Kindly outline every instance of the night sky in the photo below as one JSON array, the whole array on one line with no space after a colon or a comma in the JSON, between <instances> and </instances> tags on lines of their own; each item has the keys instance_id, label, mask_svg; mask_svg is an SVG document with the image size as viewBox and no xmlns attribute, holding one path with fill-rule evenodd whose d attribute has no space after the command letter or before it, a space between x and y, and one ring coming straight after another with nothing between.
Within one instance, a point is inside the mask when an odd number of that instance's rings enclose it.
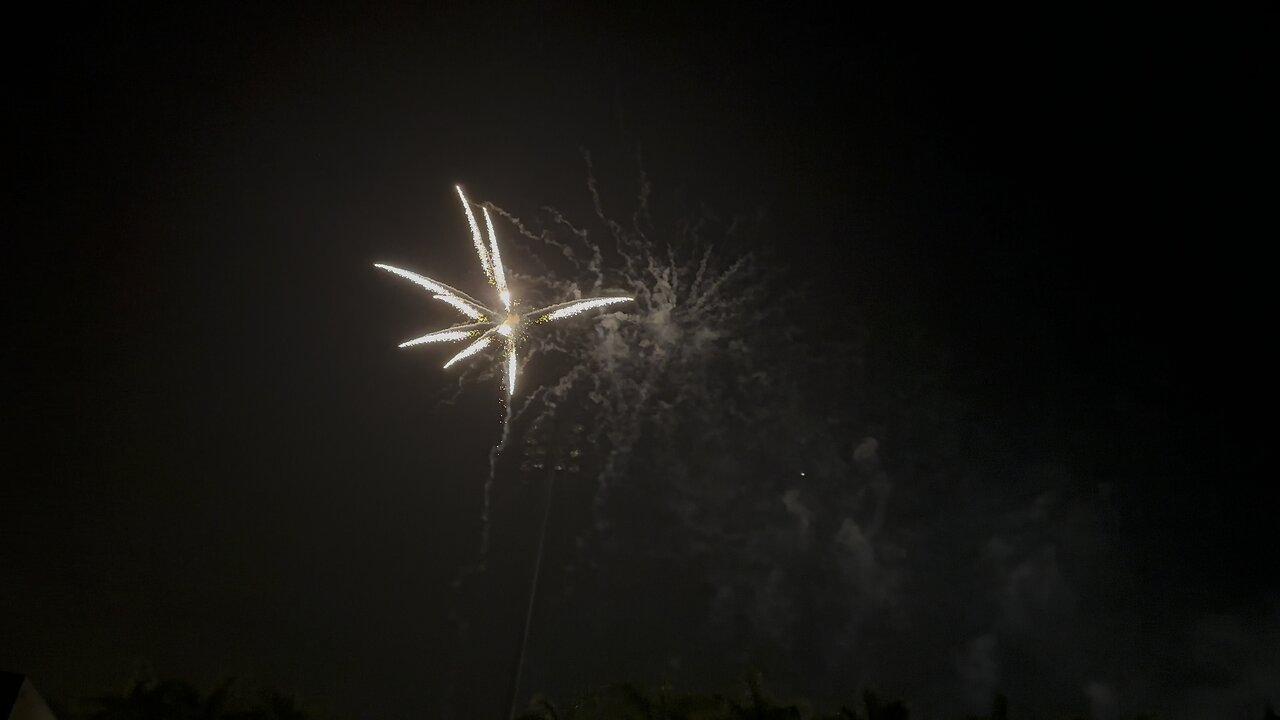
<instances>
[{"instance_id":1,"label":"night sky","mask_svg":"<svg viewBox=\"0 0 1280 720\"><path fill-rule=\"evenodd\" d=\"M768 5L579 8L489 5L433 9L273 9L261 2L237 9L54 9L9 26L11 143L5 260L5 467L0 496L0 669L21 671L54 700L121 686L145 668L207 686L227 675L290 689L343 717L463 717L506 690L546 480L523 461L537 448L582 448L582 471L560 486L522 692L559 696L619 680L724 689L755 669L775 688L828 705L872 684L932 718L986 709L998 689L1018 708L1107 716L1149 710L1166 717L1260 716L1263 702L1280 703L1280 565L1275 558L1275 356L1271 353L1276 123L1265 108L1275 89L1275 17L963 16L884 19ZM577 368L606 391L566 390L541 431L517 421L496 466L488 568L476 573L483 488L505 411L482 357L460 390L445 348L396 349L397 343L456 320L415 286L371 268L378 261L414 269L478 295L486 291L452 185L565 239L546 206L612 247L588 190L593 178L607 216L631 222L644 176L654 217L644 257L696 258L709 246L713 274L747 258L714 299L659 318L654 304L574 320L562 349L529 360L521 389L550 387ZM544 263L562 288L591 283L501 218L498 236L526 286ZM681 230L704 221L701 242Z\"/></svg>"}]
</instances>

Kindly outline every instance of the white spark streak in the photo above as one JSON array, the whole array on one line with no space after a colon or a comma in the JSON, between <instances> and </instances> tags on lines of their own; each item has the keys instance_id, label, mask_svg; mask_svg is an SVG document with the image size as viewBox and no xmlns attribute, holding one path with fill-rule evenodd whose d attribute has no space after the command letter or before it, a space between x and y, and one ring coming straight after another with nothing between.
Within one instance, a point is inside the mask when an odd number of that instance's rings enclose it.
<instances>
[{"instance_id":1,"label":"white spark streak","mask_svg":"<svg viewBox=\"0 0 1280 720\"><path fill-rule=\"evenodd\" d=\"M403 348L423 344L452 342L473 337L482 330L488 327L488 323L476 323L433 332L417 338L403 342L398 347Z\"/></svg>"},{"instance_id":2,"label":"white spark streak","mask_svg":"<svg viewBox=\"0 0 1280 720\"><path fill-rule=\"evenodd\" d=\"M433 297L450 305L472 319L479 320L486 318L486 313L484 308L472 304L460 298L450 295L437 294Z\"/></svg>"},{"instance_id":3,"label":"white spark streak","mask_svg":"<svg viewBox=\"0 0 1280 720\"><path fill-rule=\"evenodd\" d=\"M421 286L434 293L441 294L451 294L450 290L444 285L419 274L392 266L383 264L375 264L374 267L382 269L407 279Z\"/></svg>"},{"instance_id":4,"label":"white spark streak","mask_svg":"<svg viewBox=\"0 0 1280 720\"><path fill-rule=\"evenodd\" d=\"M537 317L535 322L549 322L578 314L593 308L633 301L632 297L603 297L579 300L547 307L536 312Z\"/></svg>"},{"instance_id":5,"label":"white spark streak","mask_svg":"<svg viewBox=\"0 0 1280 720\"><path fill-rule=\"evenodd\" d=\"M492 341L492 337L488 332L479 339L460 352L447 362L443 367L446 369L452 365L477 353L486 348Z\"/></svg>"},{"instance_id":6,"label":"white spark streak","mask_svg":"<svg viewBox=\"0 0 1280 720\"><path fill-rule=\"evenodd\" d=\"M411 271L380 263L375 263L374 267L387 271L411 281L438 295L442 295L454 297L479 309L488 311L483 305L470 296L448 285Z\"/></svg>"},{"instance_id":7,"label":"white spark streak","mask_svg":"<svg viewBox=\"0 0 1280 720\"><path fill-rule=\"evenodd\" d=\"M485 245L477 222L470 205L460 185L455 186L469 224L475 248L486 276L491 284L495 282L491 259Z\"/></svg>"},{"instance_id":8,"label":"white spark streak","mask_svg":"<svg viewBox=\"0 0 1280 720\"><path fill-rule=\"evenodd\" d=\"M508 340L508 390L509 396L514 395L517 367L517 361L516 348L514 340Z\"/></svg>"},{"instance_id":9,"label":"white spark streak","mask_svg":"<svg viewBox=\"0 0 1280 720\"><path fill-rule=\"evenodd\" d=\"M490 241L491 251L492 278L498 290L505 309L510 310L511 296L506 285L505 273L492 221L487 208L482 208Z\"/></svg>"}]
</instances>

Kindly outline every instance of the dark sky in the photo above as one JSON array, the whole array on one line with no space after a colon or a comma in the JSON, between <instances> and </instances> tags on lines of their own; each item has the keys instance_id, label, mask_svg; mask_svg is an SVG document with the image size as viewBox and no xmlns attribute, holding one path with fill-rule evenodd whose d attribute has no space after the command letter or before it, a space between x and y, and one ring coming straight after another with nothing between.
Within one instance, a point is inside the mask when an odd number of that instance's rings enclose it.
<instances>
[{"instance_id":1,"label":"dark sky","mask_svg":"<svg viewBox=\"0 0 1280 720\"><path fill-rule=\"evenodd\" d=\"M585 652L597 674L534 642L531 682L562 695L587 684L666 678L696 688L767 666L786 688L816 697L848 697L865 680L957 715L998 686L1026 705L1096 713L1153 708L1177 718L1280 701L1280 577L1274 557L1274 473L1266 473L1276 404L1270 303L1274 145L1274 17L861 17L774 4L693 7L360 9L271 8L261 3L240 9L51 11L10 25L11 186L5 249L7 469L0 490L0 667L26 672L49 698L120 686L141 666L206 684L228 674L294 689L341 714L384 718L447 714L482 660L460 660L453 579L476 555L481 490L502 414L496 381L468 388L453 406L435 402L454 381L437 352L396 351L396 343L451 319L370 263L394 262L477 291L482 288L451 185L528 218L548 204L589 221L585 148L618 215L635 192L638 158L670 216L703 211L756 218L759 230L721 257L750 250L771 291L800 286L783 306L804 347L840 378L824 396L804 388L772 416L806 447L856 476L851 447L872 436L894 493L872 552L886 591L864 600L866 574L827 582L822 547L842 547L846 524L816 520L810 550L740 552L793 582L778 632L724 598L760 584L732 549L706 551L721 575L669 585L680 619L653 611L651 643L613 632L651 600L602 554L592 587L610 587L591 636L550 608L533 633ZM733 541L721 520L691 522L665 540L677 550L704 530L737 549L783 533L810 509L841 502L841 485L805 485L796 497L755 470L724 470L729 446L713 443L634 463L618 484L665 497L671 468L729 473L762 510ZM674 503L565 512L569 535L607 515L618 526L664 527ZM821 648L818 617L834 619L877 654ZM784 352L760 351L754 369L815 384ZM521 592L523 555L481 584ZM689 629L727 613L740 624L710 640ZM512 547L528 541L537 526L524 517L505 526ZM714 519L719 499L692 492L693 507ZM696 645L721 663L678 660ZM696 429L704 408L675 408ZM510 610L477 602L473 619ZM500 696L506 674L482 681ZM777 462L798 456L778 439Z\"/></svg>"}]
</instances>

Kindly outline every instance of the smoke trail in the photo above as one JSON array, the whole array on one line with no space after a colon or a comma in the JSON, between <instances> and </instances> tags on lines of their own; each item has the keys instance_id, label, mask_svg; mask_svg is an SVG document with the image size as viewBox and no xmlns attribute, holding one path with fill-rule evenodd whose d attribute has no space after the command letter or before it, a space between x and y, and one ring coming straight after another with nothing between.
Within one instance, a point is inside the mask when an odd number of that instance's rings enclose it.
<instances>
[{"instance_id":1,"label":"smoke trail","mask_svg":"<svg viewBox=\"0 0 1280 720\"><path fill-rule=\"evenodd\" d=\"M855 353L848 347L817 346L797 321L814 314L804 286L791 282L766 256L753 218L720 218L708 210L658 207L645 174L626 220L611 214L587 155L587 221L579 222L567 211L550 207L523 216L492 206L524 242L510 245L522 258L511 267L539 269L536 274L512 276L524 295L543 300L589 297L614 288L636 299L618 312L606 307L586 327L530 333L525 367L545 366L555 376L527 406L526 434L552 422L581 424L596 452L591 522L573 564L599 569L580 578L582 608L613 604L606 575L620 564L701 579L711 594L699 600L673 593L670 607L653 607L654 616L688 617L698 633L740 636L743 626L784 653L804 655L814 678L833 673L840 655L858 651L862 631L901 590L901 540L887 520L893 482L878 464L876 439L852 429L855 410L842 403ZM847 602L830 608L812 600L816 577L837 585ZM807 648L795 638L814 636Z\"/></svg>"},{"instance_id":2,"label":"smoke trail","mask_svg":"<svg viewBox=\"0 0 1280 720\"><path fill-rule=\"evenodd\" d=\"M599 306L594 317L531 327L523 343L524 393L510 399L483 491L479 569L488 561L491 506L503 451L515 436L536 437L556 424L583 425L586 442L597 449L592 485L581 486L593 511L579 561L593 567L621 552L670 569L695 567L714 591L698 624L709 631L743 622L786 651L796 647L791 638L821 619L831 630L811 656L823 660L857 646L859 624L897 591L893 533L884 528L891 482L875 463L875 440L834 432L828 418L849 413L838 401L842 368L832 368L830 357L849 357L848 352L825 352L806 339L797 319L809 312L803 291L749 248L755 223L737 218L722 220L705 210L655 223L649 179L641 174L635 209L624 222L611 217L587 157L587 223L553 207L523 218L490 204L485 208L515 228L518 241L505 243L509 286L548 314L592 304L587 298L619 291L635 298L620 309ZM835 577L855 602L847 609L807 608L805 577ZM466 369L467 382L494 378L494 365L480 362ZM644 521L674 523L674 532L655 533ZM813 572L797 575L800 564Z\"/></svg>"},{"instance_id":3,"label":"smoke trail","mask_svg":"<svg viewBox=\"0 0 1280 720\"><path fill-rule=\"evenodd\" d=\"M741 222L721 223L705 217L692 224L678 220L668 232L657 232L650 215L648 178L641 173L638 206L627 224L612 219L605 208L590 160L587 155L587 188L595 223L602 228L606 243L598 241L593 231L570 220L566 213L550 207L530 223L500 208L493 208L527 240L526 250L550 250L549 257L537 259L541 273L518 277L522 287L535 289L548 298L580 298L616 288L634 297L634 303L615 313L604 307L587 332L573 333L555 329L531 334L529 357L542 356L556 363L559 380L545 390L537 420L538 425L552 419L572 394L580 391L590 405L589 440L607 449L596 502L604 503L610 483L624 473L637 445L649 436L669 434L690 413L719 418L709 423L713 433L724 419L748 414L739 398L726 403L725 385L732 384L746 397L774 381L769 372L756 366L760 328L777 327L768 343L787 343L791 334L784 307L787 291L777 290L752 253L739 253Z\"/></svg>"}]
</instances>

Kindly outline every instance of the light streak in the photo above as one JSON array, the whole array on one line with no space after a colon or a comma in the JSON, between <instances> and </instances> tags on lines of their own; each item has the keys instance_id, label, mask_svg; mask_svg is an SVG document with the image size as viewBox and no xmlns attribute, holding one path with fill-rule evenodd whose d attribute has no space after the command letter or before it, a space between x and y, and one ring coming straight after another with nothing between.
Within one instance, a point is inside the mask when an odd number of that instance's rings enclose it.
<instances>
[{"instance_id":1,"label":"light streak","mask_svg":"<svg viewBox=\"0 0 1280 720\"><path fill-rule=\"evenodd\" d=\"M492 336L487 333L486 334L453 357L443 367L446 369L452 365L477 353L486 348L492 341Z\"/></svg>"},{"instance_id":2,"label":"light streak","mask_svg":"<svg viewBox=\"0 0 1280 720\"><path fill-rule=\"evenodd\" d=\"M474 320L480 320L486 317L487 308L470 303L454 296L449 295L437 294L433 298L444 302L452 306L460 312Z\"/></svg>"},{"instance_id":3,"label":"light streak","mask_svg":"<svg viewBox=\"0 0 1280 720\"><path fill-rule=\"evenodd\" d=\"M505 309L510 309L511 301L511 296L506 284L505 273L492 221L487 208L482 208L491 245L491 261L494 280Z\"/></svg>"},{"instance_id":4,"label":"light streak","mask_svg":"<svg viewBox=\"0 0 1280 720\"><path fill-rule=\"evenodd\" d=\"M485 245L478 225L470 204L465 195L460 185L456 185L455 188L463 207L471 231L473 242L483 269L490 283L494 283L494 278L491 260Z\"/></svg>"},{"instance_id":5,"label":"light streak","mask_svg":"<svg viewBox=\"0 0 1280 720\"><path fill-rule=\"evenodd\" d=\"M455 297L478 308L485 307L469 295L446 284L405 269L375 262L374 267L387 271L409 280L435 294Z\"/></svg>"},{"instance_id":6,"label":"light streak","mask_svg":"<svg viewBox=\"0 0 1280 720\"><path fill-rule=\"evenodd\" d=\"M410 271L384 264L375 263L374 267L385 270L416 283L428 290L434 293L441 294L452 294L449 288L443 284L426 277Z\"/></svg>"},{"instance_id":7,"label":"light streak","mask_svg":"<svg viewBox=\"0 0 1280 720\"><path fill-rule=\"evenodd\" d=\"M423 344L453 342L473 337L478 334L479 330L476 326L464 326L460 328L454 328L438 331L401 343L398 347L403 348Z\"/></svg>"},{"instance_id":8,"label":"light streak","mask_svg":"<svg viewBox=\"0 0 1280 720\"><path fill-rule=\"evenodd\" d=\"M514 340L508 340L508 392L509 396L514 395L517 369L517 363L516 346Z\"/></svg>"},{"instance_id":9,"label":"light streak","mask_svg":"<svg viewBox=\"0 0 1280 720\"><path fill-rule=\"evenodd\" d=\"M633 301L632 297L602 297L584 299L547 307L531 313L537 317L533 322L540 323L549 322L579 314L590 309L615 304Z\"/></svg>"}]
</instances>

